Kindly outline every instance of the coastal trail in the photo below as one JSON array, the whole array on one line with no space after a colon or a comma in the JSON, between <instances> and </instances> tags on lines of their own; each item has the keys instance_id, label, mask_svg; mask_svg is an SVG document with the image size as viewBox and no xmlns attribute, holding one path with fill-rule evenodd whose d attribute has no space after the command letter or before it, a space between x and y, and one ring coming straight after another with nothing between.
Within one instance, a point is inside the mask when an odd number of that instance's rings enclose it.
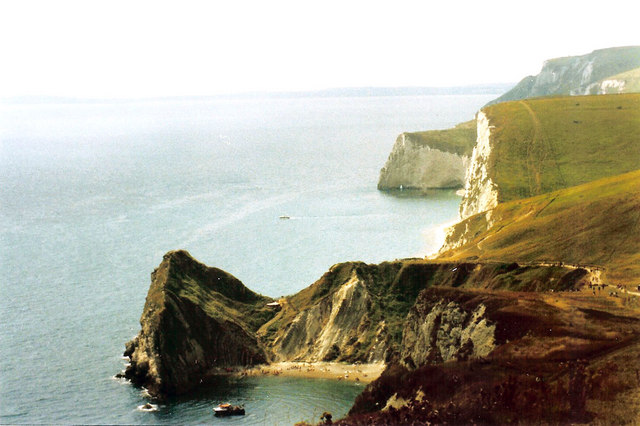
<instances>
[{"instance_id":1,"label":"coastal trail","mask_svg":"<svg viewBox=\"0 0 640 426\"><path fill-rule=\"evenodd\" d=\"M542 178L545 166L550 166L556 170L563 187L567 185L557 162L557 157L553 147L548 138L544 137L540 120L529 104L526 100L522 100L518 103L523 106L530 116L533 128L532 139L527 146L526 162L527 166L527 175L529 187L529 195L532 196L538 195L543 192L542 183Z\"/></svg>"}]
</instances>

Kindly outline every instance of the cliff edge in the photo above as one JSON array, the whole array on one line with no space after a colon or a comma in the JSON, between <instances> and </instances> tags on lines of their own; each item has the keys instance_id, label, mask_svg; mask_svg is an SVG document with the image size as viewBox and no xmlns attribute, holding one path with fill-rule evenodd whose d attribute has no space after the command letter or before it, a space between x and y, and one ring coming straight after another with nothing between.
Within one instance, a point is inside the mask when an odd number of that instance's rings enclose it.
<instances>
[{"instance_id":1,"label":"cliff edge","mask_svg":"<svg viewBox=\"0 0 640 426\"><path fill-rule=\"evenodd\" d=\"M476 139L476 129L475 120L462 123L451 129L409 133L403 133L398 136L390 154L384 166L381 170L377 189L384 190L409 189L420 190L454 188L461 188L464 184L465 175L472 149Z\"/></svg>"},{"instance_id":2,"label":"cliff edge","mask_svg":"<svg viewBox=\"0 0 640 426\"><path fill-rule=\"evenodd\" d=\"M460 208L461 220L489 210L500 203L532 197L627 172L640 168L640 146L638 142L640 134L640 94L629 94L543 98L506 102L483 108L478 114L478 140L473 152L465 183L465 193Z\"/></svg>"}]
</instances>

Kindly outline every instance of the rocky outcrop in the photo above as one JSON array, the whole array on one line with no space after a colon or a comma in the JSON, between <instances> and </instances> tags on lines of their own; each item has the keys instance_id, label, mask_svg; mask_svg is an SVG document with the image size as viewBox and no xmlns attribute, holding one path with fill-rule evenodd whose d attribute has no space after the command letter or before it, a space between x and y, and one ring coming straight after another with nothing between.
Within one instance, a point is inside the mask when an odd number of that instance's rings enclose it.
<instances>
[{"instance_id":1,"label":"rocky outcrop","mask_svg":"<svg viewBox=\"0 0 640 426\"><path fill-rule=\"evenodd\" d=\"M435 363L453 360L465 360L471 357L476 358L487 356L495 347L495 324L485 318L486 305L480 304L472 309L467 308L454 301L441 299L431 303L416 303L410 312L405 324L403 335L401 363L410 368L415 368L430 362Z\"/></svg>"},{"instance_id":2,"label":"rocky outcrop","mask_svg":"<svg viewBox=\"0 0 640 426\"><path fill-rule=\"evenodd\" d=\"M464 185L465 174L476 137L475 128L475 121L462 123L451 129L409 133L403 133L398 136L385 165L381 170L377 189L384 190L409 189L418 190L460 188Z\"/></svg>"},{"instance_id":3,"label":"rocky outcrop","mask_svg":"<svg viewBox=\"0 0 640 426\"><path fill-rule=\"evenodd\" d=\"M472 153L470 165L466 173L465 180L465 192L460 207L460 218L463 219L484 211L488 210L496 206L498 202L498 192L496 184L492 180L490 172L492 157L491 132L492 128L486 115L481 110L477 115L477 141Z\"/></svg>"},{"instance_id":4,"label":"rocky outcrop","mask_svg":"<svg viewBox=\"0 0 640 426\"><path fill-rule=\"evenodd\" d=\"M131 359L124 376L136 384L145 387L151 395L158 397L183 393L205 380L220 367L264 363L268 357L255 337L255 324L268 320L274 314L264 305L271 300L249 290L237 279L224 271L214 268L209 268L193 259L185 250L166 253L160 265L152 274L152 279L141 319L141 331L126 347L125 355Z\"/></svg>"},{"instance_id":5,"label":"rocky outcrop","mask_svg":"<svg viewBox=\"0 0 640 426\"><path fill-rule=\"evenodd\" d=\"M600 370L606 377L634 383L627 388L620 387L606 394L591 393L587 399L612 401L612 394L635 387L636 371L633 361L638 347L637 333L640 328L640 322L632 309L613 308L610 300L571 293L535 293L503 292L445 287L430 287L420 294L406 320L403 355L398 362L391 362L377 380L369 384L357 398L347 418L340 424L506 424L516 419L528 424L551 423L570 418L575 409L575 394L585 395L585 381L575 378L587 371L595 384ZM621 371L628 362L634 365L625 372ZM611 367L606 372L600 368L608 363Z\"/></svg>"},{"instance_id":6,"label":"rocky outcrop","mask_svg":"<svg viewBox=\"0 0 640 426\"><path fill-rule=\"evenodd\" d=\"M556 266L525 266L496 263L438 263L421 260L405 260L374 265L352 262L335 265L316 282L299 293L279 300L279 311L267 305L272 300L248 290L238 279L223 271L200 264L184 250L166 253L160 265L154 272L141 319L141 331L126 347L125 355L131 360L123 375L137 385L146 387L151 395L161 397L184 393L219 373L221 368L279 361L332 361L382 363L401 356L414 366L432 358L445 360L467 356L484 356L490 348L491 322L485 320L483 307L478 304L471 307L453 299L439 303L432 301L414 305L420 293L435 286L533 291L574 288L591 281L587 272Z\"/></svg>"},{"instance_id":7,"label":"rocky outcrop","mask_svg":"<svg viewBox=\"0 0 640 426\"><path fill-rule=\"evenodd\" d=\"M313 361L384 362L401 354L414 363L421 363L432 355L441 360L465 356L484 356L491 346L488 339L491 327L483 319L484 308L476 306L472 309L448 302L442 304L434 303L417 308L414 304L420 292L431 287L453 287L518 290L525 291L563 290L588 284L590 277L589 272L558 266L521 266L517 264L485 263L438 263L416 260L408 260L376 265L349 263L336 265L319 280L307 289L282 301L283 309L258 331L261 341L270 351L275 361ZM430 315L427 323L418 326L410 319L423 314ZM429 341L434 336L432 351L420 343Z\"/></svg>"},{"instance_id":8,"label":"rocky outcrop","mask_svg":"<svg viewBox=\"0 0 640 426\"><path fill-rule=\"evenodd\" d=\"M416 189L421 190L447 188L461 188L464 184L464 179L469 160L468 156L444 151L420 144L407 133L402 133L397 139L390 155L380 174L378 189L384 190L393 189Z\"/></svg>"},{"instance_id":9,"label":"rocky outcrop","mask_svg":"<svg viewBox=\"0 0 640 426\"><path fill-rule=\"evenodd\" d=\"M534 97L554 95L579 95L617 93L622 93L626 92L625 84L608 79L618 74L640 67L640 46L631 46L598 50L585 55L552 59L545 62L540 73L535 76L529 76L525 78L512 89L488 104Z\"/></svg>"}]
</instances>

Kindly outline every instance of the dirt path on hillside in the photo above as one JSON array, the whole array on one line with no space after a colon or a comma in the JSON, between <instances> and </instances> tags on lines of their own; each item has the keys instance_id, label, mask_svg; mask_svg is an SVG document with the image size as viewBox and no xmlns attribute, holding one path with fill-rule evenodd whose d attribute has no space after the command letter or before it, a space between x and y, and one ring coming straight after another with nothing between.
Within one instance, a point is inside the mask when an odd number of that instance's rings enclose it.
<instances>
[{"instance_id":1,"label":"dirt path on hillside","mask_svg":"<svg viewBox=\"0 0 640 426\"><path fill-rule=\"evenodd\" d=\"M541 123L537 115L525 100L518 101L527 111L530 117L533 128L533 133L531 142L527 146L527 156L526 161L528 172L528 180L530 196L539 195L542 191L542 174L547 161L550 161L556 169L563 186L567 186L557 162L557 157L551 144L548 139L543 136L543 131Z\"/></svg>"}]
</instances>

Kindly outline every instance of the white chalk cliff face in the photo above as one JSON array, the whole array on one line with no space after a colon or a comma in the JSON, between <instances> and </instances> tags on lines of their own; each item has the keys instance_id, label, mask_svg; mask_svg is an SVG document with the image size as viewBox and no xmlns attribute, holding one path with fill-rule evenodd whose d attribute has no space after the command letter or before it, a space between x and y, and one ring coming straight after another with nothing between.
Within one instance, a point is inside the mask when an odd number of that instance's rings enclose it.
<instances>
[{"instance_id":1,"label":"white chalk cliff face","mask_svg":"<svg viewBox=\"0 0 640 426\"><path fill-rule=\"evenodd\" d=\"M607 79L599 83L595 83L597 90L597 94L607 94L626 93L626 81L619 79ZM594 90L588 87L585 94L590 94Z\"/></svg>"},{"instance_id":2,"label":"white chalk cliff face","mask_svg":"<svg viewBox=\"0 0 640 426\"><path fill-rule=\"evenodd\" d=\"M551 59L546 61L538 75L526 77L508 92L491 102L490 104L533 97L553 95L587 95L621 93L627 92L627 88L624 80L617 79L615 75L640 67L640 46L629 46L597 50L585 55Z\"/></svg>"},{"instance_id":3,"label":"white chalk cliff face","mask_svg":"<svg viewBox=\"0 0 640 426\"><path fill-rule=\"evenodd\" d=\"M422 190L440 188L458 188L463 186L467 167L469 163L469 157L439 150L419 143L407 133L402 133L396 140L391 153L380 173L378 189L417 189Z\"/></svg>"},{"instance_id":4,"label":"white chalk cliff face","mask_svg":"<svg viewBox=\"0 0 640 426\"><path fill-rule=\"evenodd\" d=\"M470 164L466 174L465 185L465 192L460 207L460 219L463 220L478 213L484 212L493 208L498 204L498 190L490 175L489 160L491 153L491 132L492 128L486 115L481 111L477 114L477 141L473 151Z\"/></svg>"}]
</instances>

